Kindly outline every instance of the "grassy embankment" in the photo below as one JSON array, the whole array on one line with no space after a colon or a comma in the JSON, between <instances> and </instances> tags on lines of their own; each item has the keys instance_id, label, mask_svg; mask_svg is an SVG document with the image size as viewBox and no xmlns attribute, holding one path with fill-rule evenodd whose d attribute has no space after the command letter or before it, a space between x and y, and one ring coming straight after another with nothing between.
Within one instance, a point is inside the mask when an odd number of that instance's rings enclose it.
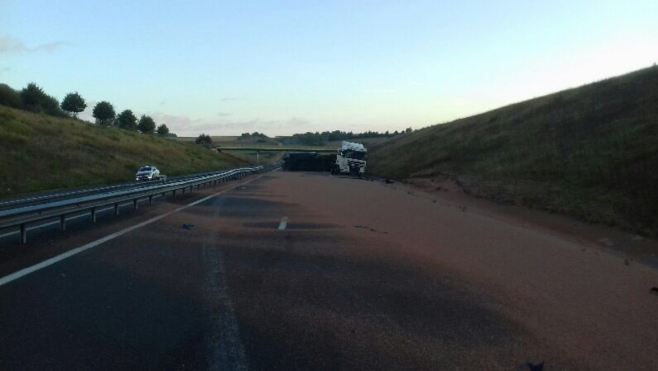
<instances>
[{"instance_id":1,"label":"grassy embankment","mask_svg":"<svg viewBox=\"0 0 658 371\"><path fill-rule=\"evenodd\" d=\"M0 197L56 189L117 183L133 180L136 170L142 165L155 165L165 174L172 176L189 173L218 170L248 165L246 161L227 154L222 154L200 147L154 136L135 133L113 128L104 128L77 120L56 118L49 116L30 113L0 106Z\"/></svg>"},{"instance_id":2,"label":"grassy embankment","mask_svg":"<svg viewBox=\"0 0 658 371\"><path fill-rule=\"evenodd\" d=\"M652 67L621 76L512 105L449 123L433 126L370 148L369 172L380 176L401 179L419 177L457 180L467 193L507 203L520 203L531 207L575 216L588 221L620 226L651 235L658 235L658 67Z\"/></svg>"}]
</instances>

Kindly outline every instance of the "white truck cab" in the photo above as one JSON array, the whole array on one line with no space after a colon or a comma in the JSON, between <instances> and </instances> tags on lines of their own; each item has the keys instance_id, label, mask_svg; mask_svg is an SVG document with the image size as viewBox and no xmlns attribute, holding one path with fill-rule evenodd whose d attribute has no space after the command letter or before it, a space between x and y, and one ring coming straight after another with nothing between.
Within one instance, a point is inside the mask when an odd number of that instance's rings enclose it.
<instances>
[{"instance_id":1,"label":"white truck cab","mask_svg":"<svg viewBox=\"0 0 658 371\"><path fill-rule=\"evenodd\" d=\"M336 161L331 170L332 174L350 174L360 176L364 176L367 158L367 150L362 144L343 141L341 147L338 151Z\"/></svg>"}]
</instances>

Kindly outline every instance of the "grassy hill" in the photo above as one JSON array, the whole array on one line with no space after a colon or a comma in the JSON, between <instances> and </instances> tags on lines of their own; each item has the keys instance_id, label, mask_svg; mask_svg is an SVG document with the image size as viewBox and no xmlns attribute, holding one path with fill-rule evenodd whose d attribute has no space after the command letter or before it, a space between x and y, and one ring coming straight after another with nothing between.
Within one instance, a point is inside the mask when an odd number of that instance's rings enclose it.
<instances>
[{"instance_id":1,"label":"grassy hill","mask_svg":"<svg viewBox=\"0 0 658 371\"><path fill-rule=\"evenodd\" d=\"M172 176L188 173L217 170L247 165L246 161L227 154L222 154L200 147L154 136L130 132L114 128L104 128L77 120L56 118L49 116L30 113L0 106L0 197L54 189L116 183L133 180L136 170L143 165L155 165L165 174Z\"/></svg>"},{"instance_id":2,"label":"grassy hill","mask_svg":"<svg viewBox=\"0 0 658 371\"><path fill-rule=\"evenodd\" d=\"M416 177L449 178L458 181L468 193L505 202L518 203L555 212L574 215L590 221L618 225L658 236L658 67L654 67L505 107L445 124L436 125L370 148L369 172L381 176L400 179Z\"/></svg>"}]
</instances>

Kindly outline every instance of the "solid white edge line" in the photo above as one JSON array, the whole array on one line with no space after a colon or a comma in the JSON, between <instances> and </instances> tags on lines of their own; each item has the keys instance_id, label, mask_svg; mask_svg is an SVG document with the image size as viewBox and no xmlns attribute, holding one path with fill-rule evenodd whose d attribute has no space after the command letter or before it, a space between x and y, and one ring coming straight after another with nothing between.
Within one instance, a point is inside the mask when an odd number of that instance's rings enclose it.
<instances>
[{"instance_id":1,"label":"solid white edge line","mask_svg":"<svg viewBox=\"0 0 658 371\"><path fill-rule=\"evenodd\" d=\"M281 230L285 230L287 226L288 220L288 218L287 217L283 217L280 222L278 229Z\"/></svg>"},{"instance_id":2,"label":"solid white edge line","mask_svg":"<svg viewBox=\"0 0 658 371\"><path fill-rule=\"evenodd\" d=\"M233 189L232 187L203 198L164 214L158 216L117 232L111 234L102 238L66 252L37 264L31 266L18 271L4 277L0 278L0 286L4 285L34 272L54 264L65 259L102 244L132 231L150 224L166 217L170 215L201 203ZM239 184L244 185L260 178L264 175L262 175Z\"/></svg>"}]
</instances>

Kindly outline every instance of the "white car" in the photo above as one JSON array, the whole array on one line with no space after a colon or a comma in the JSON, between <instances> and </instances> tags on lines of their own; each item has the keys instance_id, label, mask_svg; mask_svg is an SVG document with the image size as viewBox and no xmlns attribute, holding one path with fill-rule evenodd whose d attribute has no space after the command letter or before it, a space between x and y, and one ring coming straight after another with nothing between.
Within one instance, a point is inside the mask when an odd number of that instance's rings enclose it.
<instances>
[{"instance_id":1,"label":"white car","mask_svg":"<svg viewBox=\"0 0 658 371\"><path fill-rule=\"evenodd\" d=\"M160 172L156 167L152 166L144 166L138 170L136 174L136 179L137 181L144 180L159 180L160 178Z\"/></svg>"}]
</instances>

